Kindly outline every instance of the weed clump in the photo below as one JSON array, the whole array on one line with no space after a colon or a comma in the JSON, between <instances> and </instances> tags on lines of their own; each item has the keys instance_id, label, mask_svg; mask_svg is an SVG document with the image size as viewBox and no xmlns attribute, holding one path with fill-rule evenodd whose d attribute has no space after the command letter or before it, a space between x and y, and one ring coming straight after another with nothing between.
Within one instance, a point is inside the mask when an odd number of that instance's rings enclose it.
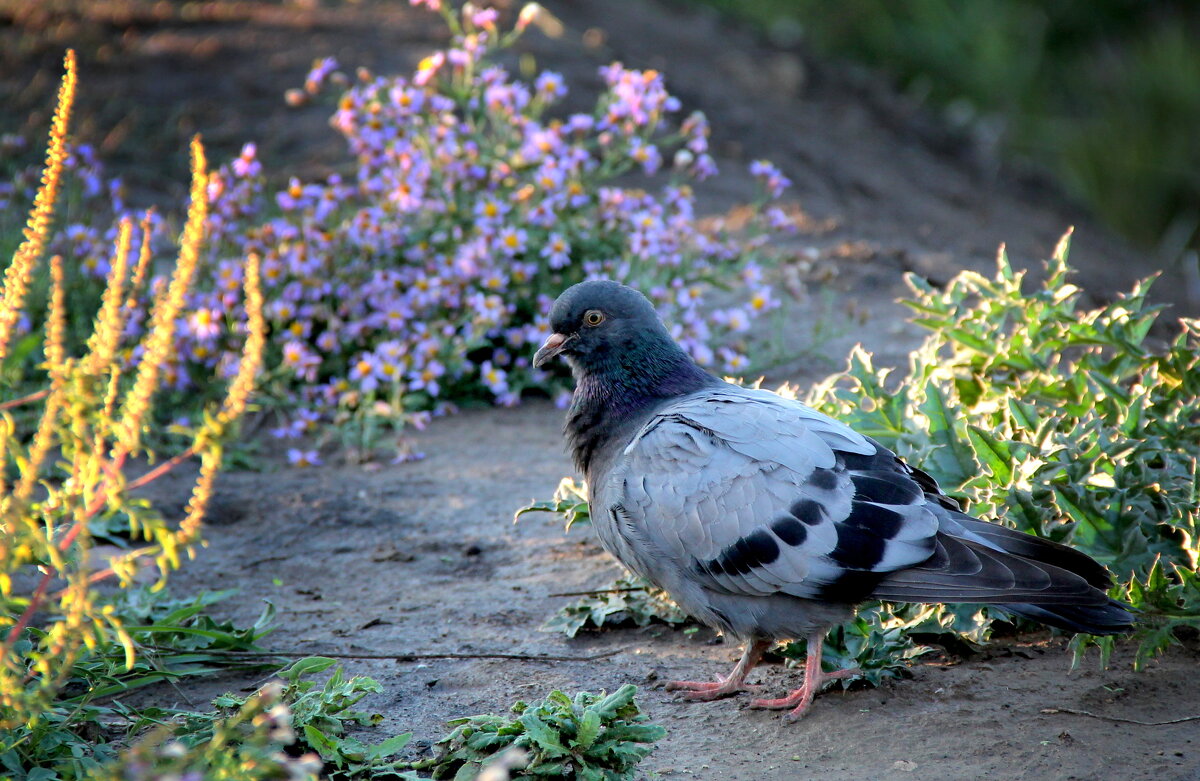
<instances>
[{"instance_id":1,"label":"weed clump","mask_svg":"<svg viewBox=\"0 0 1200 781\"><path fill-rule=\"evenodd\" d=\"M455 730L436 743L438 758L417 765L418 769L432 770L434 779L474 780L485 767L502 760L513 748L521 750L523 768L515 777L566 777L599 781L617 781L633 778L637 764L651 752L654 743L665 736L666 730L661 726L649 724L635 702L636 686L626 685L608 696L581 692L573 698L554 690L543 702L532 705L519 701L512 707L513 719L491 715L478 716L450 721Z\"/></svg>"}]
</instances>

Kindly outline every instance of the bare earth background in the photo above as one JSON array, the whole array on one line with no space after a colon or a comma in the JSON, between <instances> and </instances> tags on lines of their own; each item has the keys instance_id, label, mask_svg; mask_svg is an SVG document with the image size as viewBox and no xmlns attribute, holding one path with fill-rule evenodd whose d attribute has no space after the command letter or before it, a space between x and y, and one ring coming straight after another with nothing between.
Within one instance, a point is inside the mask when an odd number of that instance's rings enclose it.
<instances>
[{"instance_id":1,"label":"bare earth background","mask_svg":"<svg viewBox=\"0 0 1200 781\"><path fill-rule=\"evenodd\" d=\"M646 776L715 779L881 778L1200 779L1200 733L1195 722L1150 727L1040 711L1061 707L1150 722L1199 713L1197 649L1175 650L1135 675L1123 650L1106 672L1093 659L1072 674L1062 639L1029 635L968 661L936 656L914 668L914 679L878 689L824 695L803 722L785 726L776 713L746 710L744 698L704 704L684 703L661 689L662 680L723 674L738 652L706 630L690 635L658 627L563 638L536 630L566 600L549 594L603 586L620 571L585 529L564 537L559 526L532 515L514 527L511 512L532 498L547 498L569 466L559 435L561 412L533 402L519 409L474 411L440 421L414 439L428 459L410 465L340 466L337 452L325 453L331 466L293 471L268 458L265 471L223 475L208 519L210 547L173 579L175 594L234 587L241 592L219 609L240 621L252 621L266 598L279 607L278 629L265 644L298 653L514 653L582 656L616 652L596 661L545 663L476 659L415 662L348 660L349 670L377 678L385 690L363 704L387 716L377 735L414 730L418 749L443 733L446 718L504 710L514 699L540 700L551 688L605 690L636 682L644 708L671 732L643 766ZM1095 225L1040 180L1012 176L987 155L948 135L870 76L801 54L770 49L711 15L664 2L561 0L546 4L566 25L558 40L533 33L519 46L543 67L563 71L580 108L600 85L595 68L609 61L662 69L686 107L708 113L725 175L701 192L706 211L720 214L753 195L745 164L758 156L775 160L795 182L792 198L808 219L791 247L805 257L782 274L796 305L782 335L788 348L776 378L810 383L840 365L850 345L860 340L885 363L900 364L919 336L894 302L907 269L943 282L963 267L989 271L998 244L1006 241L1017 264L1035 269L1068 225L1078 226L1072 256L1082 286L1098 299L1110 296L1153 270L1144 257ZM83 14L56 15L45 5L0 0L0 101L11 119L48 106L65 45L81 49L80 129L147 202L179 197L162 182L182 182L186 136L200 130L216 160L229 159L244 141L257 141L267 170L314 178L345 165L342 143L325 124L328 106L286 110L281 93L300 84L312 58L333 54L346 66L401 73L432 49L441 33L431 16L398 3L363 2L301 11L263 2L193 4L200 16L184 21L174 4L143 6L98 1ZM209 697L256 681L229 677L201 686L142 694L158 704L203 707ZM168 513L182 508L190 483L182 473L156 483L154 496ZM796 672L767 664L753 676L776 694L798 684ZM1195 312L1185 278L1160 281L1158 296Z\"/></svg>"}]
</instances>

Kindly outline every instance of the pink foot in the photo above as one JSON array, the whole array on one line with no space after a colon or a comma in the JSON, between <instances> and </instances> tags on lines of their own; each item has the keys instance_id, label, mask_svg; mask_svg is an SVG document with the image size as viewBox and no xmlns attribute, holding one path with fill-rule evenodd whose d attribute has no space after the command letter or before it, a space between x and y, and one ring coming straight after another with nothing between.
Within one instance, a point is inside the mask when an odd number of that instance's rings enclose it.
<instances>
[{"instance_id":1,"label":"pink foot","mask_svg":"<svg viewBox=\"0 0 1200 781\"><path fill-rule=\"evenodd\" d=\"M667 691L681 691L685 699L700 701L710 701L733 695L742 692L758 691L763 687L748 685L741 681L725 680L719 680L714 682L684 681L672 681L667 683L665 687Z\"/></svg>"},{"instance_id":2,"label":"pink foot","mask_svg":"<svg viewBox=\"0 0 1200 781\"><path fill-rule=\"evenodd\" d=\"M798 719L805 715L815 696L825 684L830 681L851 677L860 673L860 669L854 668L827 673L821 672L814 674L806 671L804 685L800 688L793 691L783 698L773 699L755 699L749 705L754 708L773 709L793 709L784 717L790 721Z\"/></svg>"},{"instance_id":3,"label":"pink foot","mask_svg":"<svg viewBox=\"0 0 1200 781\"><path fill-rule=\"evenodd\" d=\"M765 650L770 646L771 640L756 639L747 643L742 656L730 674L725 677L720 677L715 682L681 681L668 682L665 688L669 691L682 691L685 698L690 700L705 701L715 700L745 691L755 691L762 687L746 685L744 681L750 670L757 664Z\"/></svg>"},{"instance_id":4,"label":"pink foot","mask_svg":"<svg viewBox=\"0 0 1200 781\"><path fill-rule=\"evenodd\" d=\"M801 688L791 692L786 697L775 699L757 699L750 702L751 707L773 709L793 708L784 718L788 721L793 721L804 716L815 696L828 681L850 677L860 673L859 669L848 669L827 673L822 670L821 664L822 650L822 632L814 632L808 636L804 683Z\"/></svg>"}]
</instances>

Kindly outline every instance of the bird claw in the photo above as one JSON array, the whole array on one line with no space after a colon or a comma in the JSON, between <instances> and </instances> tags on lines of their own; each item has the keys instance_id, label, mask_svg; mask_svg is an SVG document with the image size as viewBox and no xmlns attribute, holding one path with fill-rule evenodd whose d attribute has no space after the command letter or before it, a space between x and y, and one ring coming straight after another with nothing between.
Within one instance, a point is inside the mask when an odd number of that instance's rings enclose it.
<instances>
[{"instance_id":1,"label":"bird claw","mask_svg":"<svg viewBox=\"0 0 1200 781\"><path fill-rule=\"evenodd\" d=\"M861 670L853 668L828 673L822 672L811 681L807 676L802 687L791 692L785 697L774 699L753 699L750 704L750 708L773 709L793 709L783 718L787 721L796 721L805 715L815 696L827 682L850 677L860 674Z\"/></svg>"},{"instance_id":2,"label":"bird claw","mask_svg":"<svg viewBox=\"0 0 1200 781\"><path fill-rule=\"evenodd\" d=\"M710 701L733 695L742 692L749 692L761 690L761 686L720 680L713 682L685 681L673 681L666 683L666 691L680 691L685 699L696 701Z\"/></svg>"},{"instance_id":3,"label":"bird claw","mask_svg":"<svg viewBox=\"0 0 1200 781\"><path fill-rule=\"evenodd\" d=\"M791 722L798 720L806 714L815 695L815 691L811 692L805 688L801 688L782 698L774 699L759 699L751 700L750 708L771 709L775 710L790 708L793 709L783 717L784 721Z\"/></svg>"}]
</instances>

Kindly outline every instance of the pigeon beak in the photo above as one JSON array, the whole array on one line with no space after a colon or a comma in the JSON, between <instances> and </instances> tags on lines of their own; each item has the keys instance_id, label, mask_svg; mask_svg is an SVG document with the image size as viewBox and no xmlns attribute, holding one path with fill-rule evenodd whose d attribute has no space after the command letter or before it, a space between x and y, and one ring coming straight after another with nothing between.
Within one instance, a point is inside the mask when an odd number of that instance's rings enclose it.
<instances>
[{"instance_id":1,"label":"pigeon beak","mask_svg":"<svg viewBox=\"0 0 1200 781\"><path fill-rule=\"evenodd\" d=\"M540 368L546 363L560 353L571 337L558 333L552 333L536 353L533 360L533 368Z\"/></svg>"}]
</instances>

